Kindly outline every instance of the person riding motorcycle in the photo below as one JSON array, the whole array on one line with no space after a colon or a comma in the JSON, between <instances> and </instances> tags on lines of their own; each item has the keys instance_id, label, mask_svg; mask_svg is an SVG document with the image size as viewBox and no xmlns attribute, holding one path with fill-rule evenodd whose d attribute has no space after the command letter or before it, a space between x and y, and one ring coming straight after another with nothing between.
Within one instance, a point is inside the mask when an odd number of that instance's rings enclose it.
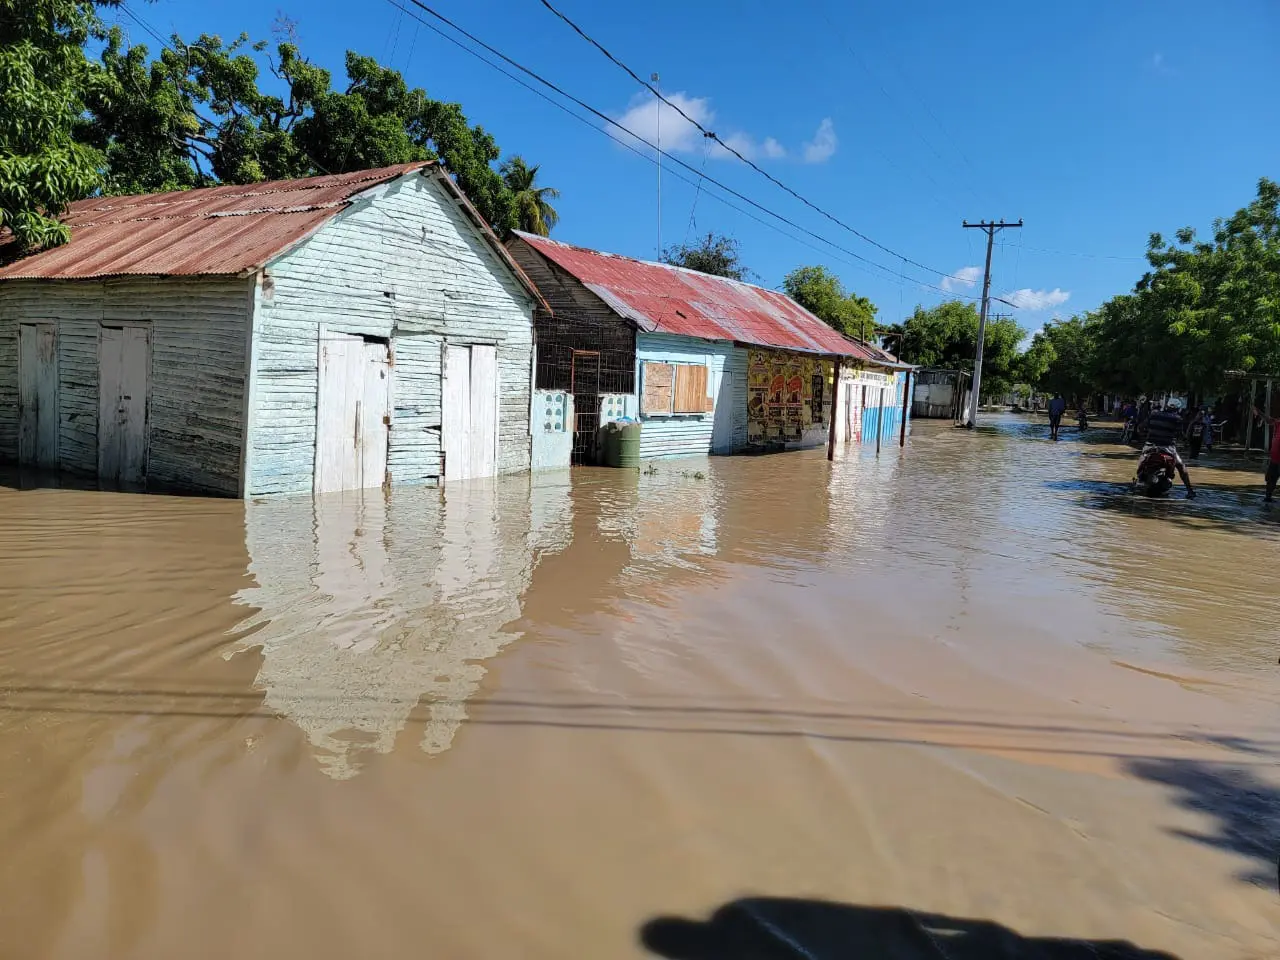
<instances>
[{"instance_id":1,"label":"person riding motorcycle","mask_svg":"<svg viewBox=\"0 0 1280 960\"><path fill-rule=\"evenodd\" d=\"M1185 466L1176 449L1176 442L1182 428L1181 419L1176 404L1170 404L1162 409L1154 408L1148 418L1146 441L1141 453L1139 464L1154 450L1159 450L1169 454L1173 459L1178 473L1184 485L1188 499L1193 499L1196 495Z\"/></svg>"}]
</instances>

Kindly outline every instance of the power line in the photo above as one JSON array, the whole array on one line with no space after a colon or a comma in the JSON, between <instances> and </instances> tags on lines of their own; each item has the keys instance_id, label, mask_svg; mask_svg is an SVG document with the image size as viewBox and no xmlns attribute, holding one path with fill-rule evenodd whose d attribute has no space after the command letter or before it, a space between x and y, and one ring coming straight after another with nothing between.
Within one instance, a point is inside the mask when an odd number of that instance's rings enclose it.
<instances>
[{"instance_id":1,"label":"power line","mask_svg":"<svg viewBox=\"0 0 1280 960\"><path fill-rule=\"evenodd\" d=\"M864 264L879 269L900 283L904 281L914 287L919 287L954 296L952 292L894 271L835 243L795 223L735 191L676 157L664 152L664 156L698 176L697 182L674 172L670 174L690 186L699 186L705 180L794 229L854 258L858 263L839 257L834 258L854 267ZM420 17L394 0L387 1L430 30L572 117L649 162L657 161L630 143L571 110L566 106ZM492 48L433 11L426 10L475 43L534 78L544 85L620 130L629 138L653 148L652 144L623 126ZM818 252L825 252L812 244L761 218L708 190L712 198L750 219ZM120 3L119 8L166 49L178 53L155 28L125 3ZM392 222L411 230L412 225L399 220L379 205L374 207ZM304 151L304 155L322 173L331 173L317 159ZM968 295L959 294L969 299L977 299Z\"/></svg>"},{"instance_id":2,"label":"power line","mask_svg":"<svg viewBox=\"0 0 1280 960\"><path fill-rule=\"evenodd\" d=\"M686 113L681 107L665 97L649 82L644 79L547 0L538 0L541 4L608 59L701 132L714 140L730 153L790 195L827 219L871 245L905 263L944 278L959 279L942 270L923 264L880 243L811 201L758 165ZM419 6L424 6L417 0L409 0Z\"/></svg>"},{"instance_id":3,"label":"power line","mask_svg":"<svg viewBox=\"0 0 1280 960\"><path fill-rule=\"evenodd\" d=\"M621 127L629 135L625 139L616 135L573 110L471 47L406 9L406 14L433 33L467 53L549 104L647 162L657 164L656 157L636 147L629 139L648 144L640 137ZM761 217L708 189L708 196L729 209L809 249L870 274L865 265L832 253L788 231L776 223ZM709 180L719 186L719 182L705 176L705 155L704 151L704 169L698 172L697 181L669 169L668 174L699 191L703 186L703 181ZM913 279L892 275L888 278L901 289L907 285L914 287L929 287ZM398 6L397 0L387 0L393 6ZM831 243L813 233L825 243Z\"/></svg>"},{"instance_id":4,"label":"power line","mask_svg":"<svg viewBox=\"0 0 1280 960\"><path fill-rule=\"evenodd\" d=\"M1145 257L1100 254L1074 251L1064 251L1030 246L1026 246L1024 249L1031 252L1060 256L1070 256L1101 260L1147 262Z\"/></svg>"},{"instance_id":5,"label":"power line","mask_svg":"<svg viewBox=\"0 0 1280 960\"><path fill-rule=\"evenodd\" d=\"M701 176L731 196L805 234L868 265L914 285L934 290L953 297L956 293L889 268L802 226L710 176L703 174L681 159L665 151L661 151L652 143L599 110L487 43L419 0L406 0L413 5L488 52L632 139L649 147L658 154L697 176ZM967 299L979 299L968 294L958 294ZM931 273L941 273L930 268L921 267ZM397 0L387 0L393 6L398 6Z\"/></svg>"}]
</instances>

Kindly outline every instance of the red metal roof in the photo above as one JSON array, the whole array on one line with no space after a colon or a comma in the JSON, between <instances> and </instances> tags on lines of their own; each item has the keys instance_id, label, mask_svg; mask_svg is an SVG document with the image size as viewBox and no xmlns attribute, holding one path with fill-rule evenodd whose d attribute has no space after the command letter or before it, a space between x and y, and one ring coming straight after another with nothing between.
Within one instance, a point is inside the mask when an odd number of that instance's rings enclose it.
<instances>
[{"instance_id":1,"label":"red metal roof","mask_svg":"<svg viewBox=\"0 0 1280 960\"><path fill-rule=\"evenodd\" d=\"M91 198L71 204L64 220L72 229L71 242L0 266L0 278L78 279L122 275L189 275L234 274L261 267L268 259L304 237L348 205L353 196L427 164L420 162L370 170L292 180L221 186L146 195ZM0 242L0 264L5 263L5 244Z\"/></svg>"},{"instance_id":2,"label":"red metal roof","mask_svg":"<svg viewBox=\"0 0 1280 960\"><path fill-rule=\"evenodd\" d=\"M0 231L0 279L84 279L123 275L232 275L254 270L304 238L343 209L361 192L416 170L428 171L452 196L507 267L536 301L543 302L539 293L445 171L435 162L417 162L376 169L290 180L222 186L146 195L92 198L72 204L64 220L72 229L71 242L6 264L6 234Z\"/></svg>"},{"instance_id":3,"label":"red metal roof","mask_svg":"<svg viewBox=\"0 0 1280 960\"><path fill-rule=\"evenodd\" d=\"M543 256L565 270L618 313L644 331L851 357L892 365L892 361L880 351L845 337L782 293L750 284L676 267L578 247L519 231L516 236Z\"/></svg>"}]
</instances>

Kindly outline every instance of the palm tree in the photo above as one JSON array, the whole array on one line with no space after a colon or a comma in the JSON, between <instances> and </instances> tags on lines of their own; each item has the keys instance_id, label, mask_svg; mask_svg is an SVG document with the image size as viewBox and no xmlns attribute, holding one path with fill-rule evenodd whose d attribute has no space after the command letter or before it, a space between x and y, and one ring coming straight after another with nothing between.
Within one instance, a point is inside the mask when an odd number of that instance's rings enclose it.
<instances>
[{"instance_id":1,"label":"palm tree","mask_svg":"<svg viewBox=\"0 0 1280 960\"><path fill-rule=\"evenodd\" d=\"M535 186L540 166L529 167L521 156L515 154L501 164L500 173L506 185L513 195L518 229L546 237L558 222L558 214L549 201L559 198L560 193L556 188Z\"/></svg>"}]
</instances>

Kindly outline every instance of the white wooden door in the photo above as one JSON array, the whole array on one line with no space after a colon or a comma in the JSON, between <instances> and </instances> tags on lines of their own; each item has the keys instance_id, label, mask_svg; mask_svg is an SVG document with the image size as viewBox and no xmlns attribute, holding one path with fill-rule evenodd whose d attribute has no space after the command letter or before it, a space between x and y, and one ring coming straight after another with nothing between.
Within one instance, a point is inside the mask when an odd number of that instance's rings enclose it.
<instances>
[{"instance_id":1,"label":"white wooden door","mask_svg":"<svg viewBox=\"0 0 1280 960\"><path fill-rule=\"evenodd\" d=\"M147 407L150 360L150 330L144 326L102 327L99 342L99 385L98 474L101 479L127 486L141 485L145 482L147 457Z\"/></svg>"},{"instance_id":2,"label":"white wooden door","mask_svg":"<svg viewBox=\"0 0 1280 960\"><path fill-rule=\"evenodd\" d=\"M58 370L55 327L51 324L20 324L19 365L19 464L44 468L58 467Z\"/></svg>"},{"instance_id":3,"label":"white wooden door","mask_svg":"<svg viewBox=\"0 0 1280 960\"><path fill-rule=\"evenodd\" d=\"M497 472L498 382L496 347L489 345L446 345L444 349L444 381L442 405L442 444L446 481L494 476Z\"/></svg>"},{"instance_id":4,"label":"white wooden door","mask_svg":"<svg viewBox=\"0 0 1280 960\"><path fill-rule=\"evenodd\" d=\"M383 486L387 481L387 470L391 405L391 389L389 344L381 342L365 342L363 346L363 371L361 405L361 415L360 486L364 488Z\"/></svg>"},{"instance_id":5,"label":"white wooden door","mask_svg":"<svg viewBox=\"0 0 1280 960\"><path fill-rule=\"evenodd\" d=\"M367 342L359 336L324 333L320 340L315 453L313 489L317 493L382 486L386 479L391 390L389 346L382 342Z\"/></svg>"}]
</instances>

